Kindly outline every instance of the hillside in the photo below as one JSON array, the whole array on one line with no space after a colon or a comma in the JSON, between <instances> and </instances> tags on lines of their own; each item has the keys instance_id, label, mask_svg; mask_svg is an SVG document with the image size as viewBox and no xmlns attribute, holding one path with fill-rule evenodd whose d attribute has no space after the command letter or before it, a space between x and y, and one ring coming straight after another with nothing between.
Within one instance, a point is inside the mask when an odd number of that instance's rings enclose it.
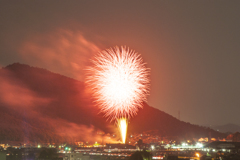
<instances>
[{"instance_id":1,"label":"hillside","mask_svg":"<svg viewBox=\"0 0 240 160\"><path fill-rule=\"evenodd\" d=\"M91 96L87 94L84 83L43 69L32 67L25 65L16 63L0 69L0 128L0 141L10 140L19 141L31 141L38 142L40 141L57 142L81 140L91 141L93 139L102 139L101 135L97 135L97 131L108 133L112 133L116 132L116 126L112 123L106 121L102 114L99 114L99 109L91 104ZM129 133L139 133L151 130L157 130L157 134L164 136L193 137L207 137L211 131L212 137L221 137L226 135L210 129L180 121L166 113L144 104L144 108L140 110L136 117L131 119L129 125Z\"/></svg>"}]
</instances>

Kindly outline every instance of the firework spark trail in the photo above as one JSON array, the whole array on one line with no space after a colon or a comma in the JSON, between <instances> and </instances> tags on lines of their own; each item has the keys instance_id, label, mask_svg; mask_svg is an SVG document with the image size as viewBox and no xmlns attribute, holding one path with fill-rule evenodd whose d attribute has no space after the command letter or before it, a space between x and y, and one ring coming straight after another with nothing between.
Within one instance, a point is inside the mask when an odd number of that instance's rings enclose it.
<instances>
[{"instance_id":1,"label":"firework spark trail","mask_svg":"<svg viewBox=\"0 0 240 160\"><path fill-rule=\"evenodd\" d=\"M124 143L126 142L127 132L127 127L128 123L126 118L121 118L117 119L118 128L119 128L122 140L123 144Z\"/></svg>"},{"instance_id":2,"label":"firework spark trail","mask_svg":"<svg viewBox=\"0 0 240 160\"><path fill-rule=\"evenodd\" d=\"M95 103L100 107L102 112L104 112L106 117L111 120L116 119L116 120L124 117L128 119L136 114L139 108L142 108L143 101L146 101L146 98L149 93L149 87L150 83L149 76L149 69L145 67L145 63L143 63L143 60L140 55L133 51L125 47L114 47L116 48L111 48L98 53L92 60L92 65L87 70L87 77L86 81L92 90L95 99Z\"/></svg>"}]
</instances>

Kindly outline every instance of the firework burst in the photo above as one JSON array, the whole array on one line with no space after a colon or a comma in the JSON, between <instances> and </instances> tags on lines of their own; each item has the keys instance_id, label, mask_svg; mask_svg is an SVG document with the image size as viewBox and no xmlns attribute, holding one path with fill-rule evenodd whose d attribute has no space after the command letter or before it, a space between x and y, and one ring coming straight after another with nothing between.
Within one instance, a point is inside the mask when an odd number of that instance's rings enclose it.
<instances>
[{"instance_id":1,"label":"firework burst","mask_svg":"<svg viewBox=\"0 0 240 160\"><path fill-rule=\"evenodd\" d=\"M114 47L116 48L111 48L98 53L91 61L92 65L87 68L87 77L86 81L92 90L96 105L100 107L102 112L111 120L123 118L123 117L128 119L136 114L139 108L142 108L143 101L146 101L147 96L149 93L149 69L145 65L140 55L126 47Z\"/></svg>"}]
</instances>

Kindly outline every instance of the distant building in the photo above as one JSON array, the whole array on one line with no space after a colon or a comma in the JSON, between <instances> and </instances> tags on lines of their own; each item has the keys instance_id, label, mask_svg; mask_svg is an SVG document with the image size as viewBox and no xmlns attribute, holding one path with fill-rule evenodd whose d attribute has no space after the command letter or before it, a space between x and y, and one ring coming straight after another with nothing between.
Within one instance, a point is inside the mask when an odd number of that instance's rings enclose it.
<instances>
[{"instance_id":1,"label":"distant building","mask_svg":"<svg viewBox=\"0 0 240 160\"><path fill-rule=\"evenodd\" d=\"M66 153L64 158L62 159L65 160L90 160L90 156L89 155L85 155L82 153Z\"/></svg>"},{"instance_id":2,"label":"distant building","mask_svg":"<svg viewBox=\"0 0 240 160\"><path fill-rule=\"evenodd\" d=\"M205 148L217 151L221 151L226 152L224 151L233 152L238 152L239 154L240 150L240 142L230 142L218 141L214 141L216 142L212 142L206 145L205 145L204 149Z\"/></svg>"},{"instance_id":3,"label":"distant building","mask_svg":"<svg viewBox=\"0 0 240 160\"><path fill-rule=\"evenodd\" d=\"M131 145L118 143L116 144L106 144L106 149L136 149L136 147Z\"/></svg>"}]
</instances>

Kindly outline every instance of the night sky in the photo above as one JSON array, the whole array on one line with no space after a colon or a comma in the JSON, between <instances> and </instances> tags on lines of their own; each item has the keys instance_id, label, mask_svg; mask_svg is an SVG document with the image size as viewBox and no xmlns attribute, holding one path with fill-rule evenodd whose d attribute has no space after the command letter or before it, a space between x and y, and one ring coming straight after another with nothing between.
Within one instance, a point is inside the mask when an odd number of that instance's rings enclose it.
<instances>
[{"instance_id":1,"label":"night sky","mask_svg":"<svg viewBox=\"0 0 240 160\"><path fill-rule=\"evenodd\" d=\"M130 1L97 1L19 1L0 1L0 63L1 67L17 62L43 68L83 81L84 77L84 67L89 64L89 59L94 53L111 47L125 45L141 54L151 71L151 91L148 100L148 104L178 118L178 110L181 114L180 119L184 121L199 125L208 124L214 125L231 123L240 124L240 71L240 28L240 1L224 1L220 0L212 1Z\"/></svg>"}]
</instances>

